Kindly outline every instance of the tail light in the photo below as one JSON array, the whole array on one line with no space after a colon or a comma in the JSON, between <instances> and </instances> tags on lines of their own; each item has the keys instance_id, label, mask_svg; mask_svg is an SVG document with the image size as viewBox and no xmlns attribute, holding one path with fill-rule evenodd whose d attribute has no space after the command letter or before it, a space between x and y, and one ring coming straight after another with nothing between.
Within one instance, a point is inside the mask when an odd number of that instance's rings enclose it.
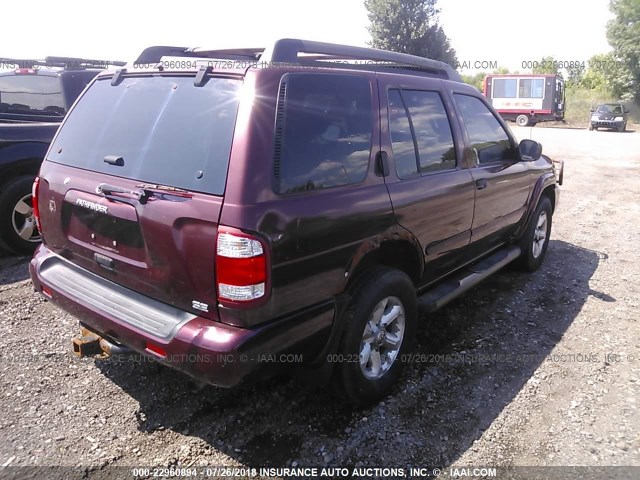
<instances>
[{"instance_id":1,"label":"tail light","mask_svg":"<svg viewBox=\"0 0 640 480\"><path fill-rule=\"evenodd\" d=\"M267 283L267 263L263 243L257 238L236 229L225 227L219 227L216 250L216 281L219 300L241 303L257 300L265 296Z\"/></svg>"},{"instance_id":2,"label":"tail light","mask_svg":"<svg viewBox=\"0 0 640 480\"><path fill-rule=\"evenodd\" d=\"M36 177L33 184L32 189L32 204L33 214L38 230L42 235L42 230L40 220L39 210L38 203L38 198L40 182L40 178Z\"/></svg>"}]
</instances>

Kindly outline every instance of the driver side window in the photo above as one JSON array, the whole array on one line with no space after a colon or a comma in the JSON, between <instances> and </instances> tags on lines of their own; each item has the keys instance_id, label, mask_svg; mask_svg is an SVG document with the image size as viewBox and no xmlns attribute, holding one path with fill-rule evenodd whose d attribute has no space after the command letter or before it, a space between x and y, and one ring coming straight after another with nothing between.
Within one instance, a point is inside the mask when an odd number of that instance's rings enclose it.
<instances>
[{"instance_id":1,"label":"driver side window","mask_svg":"<svg viewBox=\"0 0 640 480\"><path fill-rule=\"evenodd\" d=\"M454 94L455 101L460 111L463 123L468 135L471 146L477 153L478 163L483 164L513 161L517 158L508 136L504 129L484 103L479 99L472 96L460 94Z\"/></svg>"}]
</instances>

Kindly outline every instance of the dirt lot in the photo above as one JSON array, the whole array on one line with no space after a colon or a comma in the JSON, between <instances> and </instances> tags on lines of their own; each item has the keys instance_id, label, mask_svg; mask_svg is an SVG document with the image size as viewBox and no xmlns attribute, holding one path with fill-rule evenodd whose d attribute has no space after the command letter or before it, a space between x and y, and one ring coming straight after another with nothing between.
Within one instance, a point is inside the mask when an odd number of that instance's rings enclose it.
<instances>
[{"instance_id":1,"label":"dirt lot","mask_svg":"<svg viewBox=\"0 0 640 480\"><path fill-rule=\"evenodd\" d=\"M640 465L640 258L640 134L515 127L519 138L531 137L543 143L545 154L566 160L565 181L546 262L540 271L530 276L507 269L435 315L424 319L419 336L417 361L409 367L392 396L372 408L356 410L337 403L324 389L306 387L284 378L234 390L198 389L183 375L154 365L78 359L72 355L69 340L77 331L77 321L33 293L27 273L27 258L0 257L0 465L49 465L90 466L86 474L91 479L107 466L232 465L259 466L367 466L382 467L437 466L442 467L528 465ZM562 478L559 471L546 478ZM611 471L605 478L619 478Z\"/></svg>"}]
</instances>

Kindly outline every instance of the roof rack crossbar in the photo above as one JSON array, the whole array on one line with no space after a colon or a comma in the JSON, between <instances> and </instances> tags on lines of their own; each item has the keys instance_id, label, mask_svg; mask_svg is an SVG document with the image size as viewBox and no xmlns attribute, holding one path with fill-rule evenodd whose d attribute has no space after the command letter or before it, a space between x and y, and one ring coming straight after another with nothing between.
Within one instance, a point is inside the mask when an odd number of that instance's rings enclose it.
<instances>
[{"instance_id":1,"label":"roof rack crossbar","mask_svg":"<svg viewBox=\"0 0 640 480\"><path fill-rule=\"evenodd\" d=\"M127 62L115 60L110 60L88 59L72 57L48 56L45 58L45 62L62 64L76 66L76 65L85 66L102 66L106 65L121 66L125 66Z\"/></svg>"},{"instance_id":2,"label":"roof rack crossbar","mask_svg":"<svg viewBox=\"0 0 640 480\"><path fill-rule=\"evenodd\" d=\"M225 60L236 60L257 61L262 53L264 49L260 48L227 49L215 50L204 50L200 51L190 48L185 47L163 46L153 46L147 48L142 52L134 63L137 64L152 64L159 63L163 57L174 57L203 58Z\"/></svg>"},{"instance_id":3,"label":"roof rack crossbar","mask_svg":"<svg viewBox=\"0 0 640 480\"><path fill-rule=\"evenodd\" d=\"M80 58L48 56L44 60L24 59L18 59L0 58L1 63L17 65L20 68L32 68L33 66L44 67L77 68L104 68L110 65L119 66L125 66L127 62L121 61L99 60L93 60Z\"/></svg>"}]
</instances>

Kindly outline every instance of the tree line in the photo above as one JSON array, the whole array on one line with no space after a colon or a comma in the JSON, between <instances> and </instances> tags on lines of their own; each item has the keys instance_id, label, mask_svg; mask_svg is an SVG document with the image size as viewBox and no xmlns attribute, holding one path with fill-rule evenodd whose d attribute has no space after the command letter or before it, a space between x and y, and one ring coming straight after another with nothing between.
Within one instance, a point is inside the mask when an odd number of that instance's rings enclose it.
<instances>
[{"instance_id":1,"label":"tree line","mask_svg":"<svg viewBox=\"0 0 640 480\"><path fill-rule=\"evenodd\" d=\"M551 56L544 57L538 62L533 62L532 73L563 74L569 88L582 88L606 93L626 101L640 102L640 0L610 0L610 8L615 17L607 23L606 33L612 52L594 55L587 61L560 62ZM378 48L416 55L442 61L456 68L458 64L456 53L439 22L437 0L364 0L370 22L369 31L372 37L371 46ZM480 72L473 75L463 75L464 81L481 89L484 78L488 72ZM490 73L519 73L502 68Z\"/></svg>"}]
</instances>

